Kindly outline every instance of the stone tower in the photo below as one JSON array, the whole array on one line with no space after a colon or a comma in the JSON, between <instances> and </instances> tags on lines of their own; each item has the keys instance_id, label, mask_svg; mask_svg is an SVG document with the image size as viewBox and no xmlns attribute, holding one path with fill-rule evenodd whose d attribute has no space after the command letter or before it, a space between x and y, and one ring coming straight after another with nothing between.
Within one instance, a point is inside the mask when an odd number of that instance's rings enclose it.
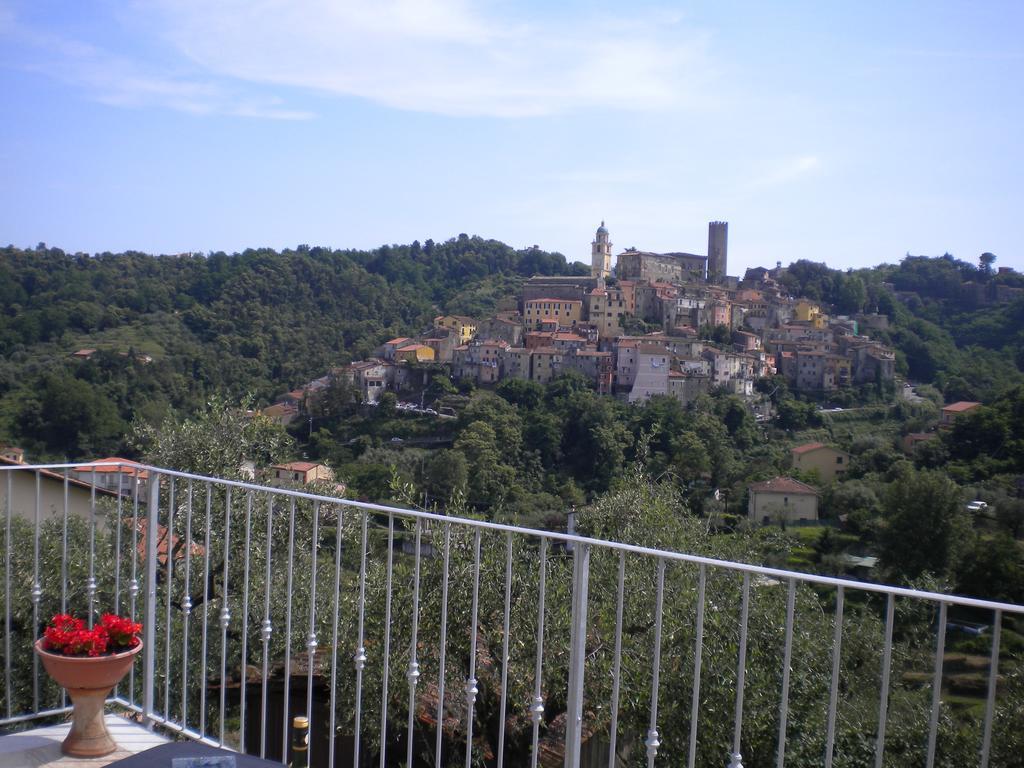
<instances>
[{"instance_id":1,"label":"stone tower","mask_svg":"<svg viewBox=\"0 0 1024 768\"><path fill-rule=\"evenodd\" d=\"M592 244L592 269L591 276L601 279L608 277L611 271L611 252L612 244L609 240L609 233L602 220L600 227L596 231L596 237Z\"/></svg>"},{"instance_id":2,"label":"stone tower","mask_svg":"<svg viewBox=\"0 0 1024 768\"><path fill-rule=\"evenodd\" d=\"M707 275L708 283L721 283L727 274L727 253L728 223L723 221L711 221L709 225Z\"/></svg>"}]
</instances>

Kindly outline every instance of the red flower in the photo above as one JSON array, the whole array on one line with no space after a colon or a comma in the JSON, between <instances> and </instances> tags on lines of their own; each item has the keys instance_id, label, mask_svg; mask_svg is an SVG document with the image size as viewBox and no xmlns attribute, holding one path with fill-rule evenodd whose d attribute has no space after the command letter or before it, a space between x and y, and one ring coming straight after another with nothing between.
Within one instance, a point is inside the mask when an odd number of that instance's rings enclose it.
<instances>
[{"instance_id":1,"label":"red flower","mask_svg":"<svg viewBox=\"0 0 1024 768\"><path fill-rule=\"evenodd\" d=\"M81 620L66 614L59 614L54 616L50 624L44 632L45 644L47 650L64 651L71 642L74 634L83 629L84 624Z\"/></svg>"},{"instance_id":2,"label":"red flower","mask_svg":"<svg viewBox=\"0 0 1024 768\"><path fill-rule=\"evenodd\" d=\"M69 656L99 656L109 652L116 653L136 647L139 643L138 634L141 630L141 624L133 622L128 618L110 614L104 614L100 622L91 629L85 629L83 621L65 614L55 615L50 624L44 631L44 647L48 650L62 653Z\"/></svg>"},{"instance_id":3,"label":"red flower","mask_svg":"<svg viewBox=\"0 0 1024 768\"><path fill-rule=\"evenodd\" d=\"M117 648L131 648L136 646L139 641L137 635L143 627L140 623L133 623L128 617L122 617L112 614L103 614L100 625L106 630L112 644Z\"/></svg>"}]
</instances>

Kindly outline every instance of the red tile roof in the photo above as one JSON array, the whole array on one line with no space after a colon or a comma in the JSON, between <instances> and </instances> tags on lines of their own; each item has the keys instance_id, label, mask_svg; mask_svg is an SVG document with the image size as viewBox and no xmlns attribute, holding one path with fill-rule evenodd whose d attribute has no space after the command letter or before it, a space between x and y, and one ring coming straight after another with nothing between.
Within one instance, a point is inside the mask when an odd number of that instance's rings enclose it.
<instances>
[{"instance_id":1,"label":"red tile roof","mask_svg":"<svg viewBox=\"0 0 1024 768\"><path fill-rule=\"evenodd\" d=\"M785 477L777 477L769 480L750 484L747 488L753 492L770 492L796 494L817 495L817 490L811 486L791 478Z\"/></svg>"},{"instance_id":2,"label":"red tile roof","mask_svg":"<svg viewBox=\"0 0 1024 768\"><path fill-rule=\"evenodd\" d=\"M827 446L819 442L813 442L792 448L791 451L794 454L802 454L811 452Z\"/></svg>"},{"instance_id":3,"label":"red tile roof","mask_svg":"<svg viewBox=\"0 0 1024 768\"><path fill-rule=\"evenodd\" d=\"M278 469L282 469L294 472L307 472L319 465L313 462L296 461L275 465L271 468Z\"/></svg>"},{"instance_id":4,"label":"red tile roof","mask_svg":"<svg viewBox=\"0 0 1024 768\"><path fill-rule=\"evenodd\" d=\"M101 463L107 466L92 466L89 464L73 467L73 471L81 473L92 473L94 470L97 474L122 472L125 475L131 476L137 473L141 479L149 476L147 470L138 470L134 468L140 466L138 463L127 459L116 457L109 457L107 458L97 459L92 463ZM122 466L113 466L119 462Z\"/></svg>"},{"instance_id":5,"label":"red tile roof","mask_svg":"<svg viewBox=\"0 0 1024 768\"><path fill-rule=\"evenodd\" d=\"M961 401L945 406L941 410L945 412L960 413L968 411L980 406L981 402L964 401Z\"/></svg>"}]
</instances>

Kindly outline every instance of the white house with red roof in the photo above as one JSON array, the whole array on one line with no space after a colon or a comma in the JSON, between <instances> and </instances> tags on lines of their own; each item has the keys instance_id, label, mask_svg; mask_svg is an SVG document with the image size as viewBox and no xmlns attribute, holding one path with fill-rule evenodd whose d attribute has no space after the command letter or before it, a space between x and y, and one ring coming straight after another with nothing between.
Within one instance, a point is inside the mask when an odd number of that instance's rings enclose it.
<instances>
[{"instance_id":1,"label":"white house with red roof","mask_svg":"<svg viewBox=\"0 0 1024 768\"><path fill-rule=\"evenodd\" d=\"M818 491L813 487L789 477L776 477L766 481L751 483L748 487L749 498L748 507L748 518L765 523L814 521L818 519Z\"/></svg>"}]
</instances>

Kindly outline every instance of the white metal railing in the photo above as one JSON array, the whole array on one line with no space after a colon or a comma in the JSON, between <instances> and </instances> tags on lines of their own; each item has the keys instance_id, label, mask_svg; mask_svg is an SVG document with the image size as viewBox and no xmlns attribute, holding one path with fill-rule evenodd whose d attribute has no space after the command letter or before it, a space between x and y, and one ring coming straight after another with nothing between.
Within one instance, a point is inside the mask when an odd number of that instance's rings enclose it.
<instances>
[{"instance_id":1,"label":"white metal railing","mask_svg":"<svg viewBox=\"0 0 1024 768\"><path fill-rule=\"evenodd\" d=\"M666 760L687 765L756 764L832 766L853 734L872 732L868 761L879 767L893 754L930 767L962 760L962 739L971 739L976 764L988 767L998 733L1000 644L1004 616L1024 616L1022 606L800 573L579 536L446 516L150 467L145 493L105 492L76 465L0 466L4 522L4 687L0 726L69 711L62 693L42 675L30 645L51 613L125 613L144 624L143 660L111 698L152 723L197 740L286 761L290 715L310 714L313 765L506 765L618 765ZM980 721L951 713L942 696L949 611L990 615L989 659ZM930 665L930 685L919 682L923 664Z\"/></svg>"}]
</instances>

